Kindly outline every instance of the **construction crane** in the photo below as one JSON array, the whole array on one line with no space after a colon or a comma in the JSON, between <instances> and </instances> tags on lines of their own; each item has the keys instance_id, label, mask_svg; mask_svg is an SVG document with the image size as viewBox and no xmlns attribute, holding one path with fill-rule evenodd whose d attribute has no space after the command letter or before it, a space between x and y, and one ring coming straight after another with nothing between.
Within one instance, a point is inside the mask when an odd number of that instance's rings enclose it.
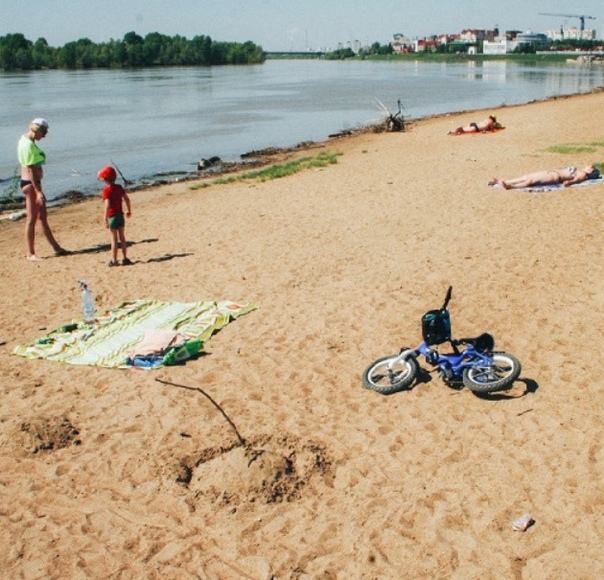
<instances>
[{"instance_id":1,"label":"construction crane","mask_svg":"<svg viewBox=\"0 0 604 580\"><path fill-rule=\"evenodd\" d=\"M580 30L584 32L585 26L585 19L596 19L596 17L585 15L562 14L552 13L540 13L540 15L551 16L563 17L568 18L580 18Z\"/></svg>"}]
</instances>

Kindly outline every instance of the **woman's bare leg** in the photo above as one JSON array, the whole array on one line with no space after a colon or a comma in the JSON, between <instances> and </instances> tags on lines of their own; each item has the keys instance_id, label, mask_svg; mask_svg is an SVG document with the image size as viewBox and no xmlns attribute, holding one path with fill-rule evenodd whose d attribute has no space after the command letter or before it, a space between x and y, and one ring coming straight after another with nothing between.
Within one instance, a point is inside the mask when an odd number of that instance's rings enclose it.
<instances>
[{"instance_id":1,"label":"woman's bare leg","mask_svg":"<svg viewBox=\"0 0 604 580\"><path fill-rule=\"evenodd\" d=\"M32 185L28 185L22 188L25 197L26 211L25 236L28 253L28 259L33 260L38 259L35 253L35 232L36 222L40 221L44 235L55 252L60 253L65 252L54 237L48 222L47 210L45 202L40 206L37 202L35 191Z\"/></svg>"},{"instance_id":2,"label":"woman's bare leg","mask_svg":"<svg viewBox=\"0 0 604 580\"><path fill-rule=\"evenodd\" d=\"M51 230L48 222L47 209L45 204L39 207L38 214L39 220L41 224L43 232L47 240L55 252L60 253L64 252L63 248L59 244L56 240Z\"/></svg>"},{"instance_id":3,"label":"woman's bare leg","mask_svg":"<svg viewBox=\"0 0 604 580\"><path fill-rule=\"evenodd\" d=\"M35 253L35 227L38 216L38 208L32 186L30 185L22 189L25 197L26 212L25 233L25 238L28 255L27 258L31 260L36 260L38 259Z\"/></svg>"}]
</instances>

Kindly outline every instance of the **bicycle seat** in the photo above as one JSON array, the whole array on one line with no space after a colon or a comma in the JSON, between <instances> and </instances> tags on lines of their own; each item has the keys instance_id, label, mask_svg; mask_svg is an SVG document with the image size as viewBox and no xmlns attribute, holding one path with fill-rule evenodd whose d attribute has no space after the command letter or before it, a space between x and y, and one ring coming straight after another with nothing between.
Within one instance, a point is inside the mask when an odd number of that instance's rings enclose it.
<instances>
[{"instance_id":1,"label":"bicycle seat","mask_svg":"<svg viewBox=\"0 0 604 580\"><path fill-rule=\"evenodd\" d=\"M474 338L461 339L459 342L467 343L473 346L477 351L482 352L489 352L493 350L495 344L494 337L490 333L486 332Z\"/></svg>"}]
</instances>

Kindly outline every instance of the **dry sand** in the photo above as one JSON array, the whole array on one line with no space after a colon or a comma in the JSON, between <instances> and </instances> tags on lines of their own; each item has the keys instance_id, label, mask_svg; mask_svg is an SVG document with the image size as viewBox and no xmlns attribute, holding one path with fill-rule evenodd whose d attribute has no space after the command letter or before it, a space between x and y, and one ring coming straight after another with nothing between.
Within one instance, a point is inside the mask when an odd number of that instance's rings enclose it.
<instances>
[{"instance_id":1,"label":"dry sand","mask_svg":"<svg viewBox=\"0 0 604 580\"><path fill-rule=\"evenodd\" d=\"M514 107L420 120L405 133L367 134L334 140L307 152L340 152L337 164L269 182L239 182L192 191L187 183L132 193L133 217L126 225L134 267L109 268L108 238L98 198L50 211L56 237L76 254L56 259L38 232L39 263L24 260L23 222L0 222L1 293L0 554L3 578L338 579L456 578L589 579L604 576L604 386L600 367L604 303L604 185L540 194L505 192L486 187L492 175L511 177L528 171L603 161L604 147L572 155L547 152L548 145L602 143L603 92ZM100 311L130 299L255 301L261 308L228 325L206 345L207 355L180 367L148 371L122 371L22 359L11 350L80 315L77 282L80 278L88 279ZM492 331L500 348L518 356L524 369L513 390L484 398L445 386L435 375L406 391L387 397L361 388L361 372L373 359L419 343L422 312L439 306L450 283L454 289L451 312L456 337ZM507 129L495 134L449 137L447 130L494 112ZM198 388L212 396L256 454L246 457L233 428ZM523 533L512 530L511 520L529 511L536 523ZM156 378L189 388L161 384Z\"/></svg>"}]
</instances>

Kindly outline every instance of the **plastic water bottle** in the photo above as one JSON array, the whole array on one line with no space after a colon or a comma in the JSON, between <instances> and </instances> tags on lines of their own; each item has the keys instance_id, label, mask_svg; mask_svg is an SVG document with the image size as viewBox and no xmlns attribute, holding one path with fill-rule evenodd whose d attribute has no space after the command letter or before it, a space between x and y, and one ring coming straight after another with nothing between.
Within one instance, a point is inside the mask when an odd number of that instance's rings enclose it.
<instances>
[{"instance_id":1,"label":"plastic water bottle","mask_svg":"<svg viewBox=\"0 0 604 580\"><path fill-rule=\"evenodd\" d=\"M79 282L81 290L82 307L84 322L87 324L95 324L95 312L93 295L89 289L86 280L80 280Z\"/></svg>"}]
</instances>

